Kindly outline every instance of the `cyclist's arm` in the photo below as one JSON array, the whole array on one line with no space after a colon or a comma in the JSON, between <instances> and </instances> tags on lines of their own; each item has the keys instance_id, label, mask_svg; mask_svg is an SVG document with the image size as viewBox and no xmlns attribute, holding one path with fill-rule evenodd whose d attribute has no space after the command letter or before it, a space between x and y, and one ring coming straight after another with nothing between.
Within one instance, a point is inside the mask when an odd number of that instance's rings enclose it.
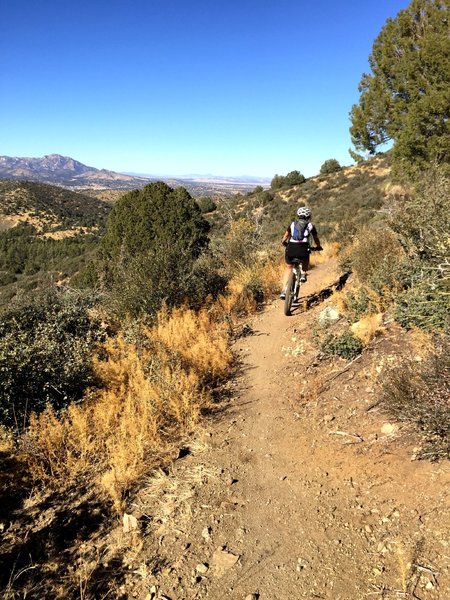
<instances>
[{"instance_id":1,"label":"cyclist's arm","mask_svg":"<svg viewBox=\"0 0 450 600\"><path fill-rule=\"evenodd\" d=\"M290 229L288 228L285 232L282 240L282 244L284 245L289 241L290 237Z\"/></svg>"},{"instance_id":2,"label":"cyclist's arm","mask_svg":"<svg viewBox=\"0 0 450 600\"><path fill-rule=\"evenodd\" d=\"M317 231L314 225L311 232L311 234L314 240L316 247L321 248L321 244L318 235Z\"/></svg>"}]
</instances>

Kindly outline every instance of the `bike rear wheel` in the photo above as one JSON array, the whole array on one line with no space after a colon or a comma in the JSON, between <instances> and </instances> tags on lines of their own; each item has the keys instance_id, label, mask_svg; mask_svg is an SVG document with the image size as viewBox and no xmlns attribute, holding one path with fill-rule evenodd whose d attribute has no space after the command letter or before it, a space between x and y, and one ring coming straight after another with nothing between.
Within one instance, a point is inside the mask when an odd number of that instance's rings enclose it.
<instances>
[{"instance_id":1,"label":"bike rear wheel","mask_svg":"<svg viewBox=\"0 0 450 600\"><path fill-rule=\"evenodd\" d=\"M295 274L293 270L289 277L287 285L284 306L284 314L288 317L291 313L291 308L294 297Z\"/></svg>"}]
</instances>

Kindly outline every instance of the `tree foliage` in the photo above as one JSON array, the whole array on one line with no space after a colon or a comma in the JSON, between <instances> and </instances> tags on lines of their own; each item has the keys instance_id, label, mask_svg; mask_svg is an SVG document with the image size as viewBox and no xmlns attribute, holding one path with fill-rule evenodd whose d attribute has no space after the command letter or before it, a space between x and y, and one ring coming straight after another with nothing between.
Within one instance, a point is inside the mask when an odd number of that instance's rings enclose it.
<instances>
[{"instance_id":1,"label":"tree foliage","mask_svg":"<svg viewBox=\"0 0 450 600\"><path fill-rule=\"evenodd\" d=\"M217 206L216 202L212 198L208 196L204 196L197 199L197 202L200 208L202 214L205 214L210 213L216 210Z\"/></svg>"},{"instance_id":2,"label":"tree foliage","mask_svg":"<svg viewBox=\"0 0 450 600\"><path fill-rule=\"evenodd\" d=\"M432 162L450 165L450 10L447 2L442 0L413 0L406 9L400 11L396 18L388 20L375 41L369 59L371 73L363 75L359 86L360 96L359 104L353 106L351 113L352 125L350 131L353 143L358 151L374 154L380 146L389 141L394 141L394 162L397 169L402 168L410 174Z\"/></svg>"},{"instance_id":3,"label":"tree foliage","mask_svg":"<svg viewBox=\"0 0 450 600\"><path fill-rule=\"evenodd\" d=\"M178 304L189 295L190 280L195 262L207 246L209 225L202 215L200 208L184 187L173 189L161 181L126 194L117 202L110 214L106 234L101 243L100 262L107 286L111 290L118 313L136 316L143 312L154 315L164 300L169 306Z\"/></svg>"},{"instance_id":4,"label":"tree foliage","mask_svg":"<svg viewBox=\"0 0 450 600\"><path fill-rule=\"evenodd\" d=\"M290 186L298 185L303 183L307 180L306 179L303 174L302 174L297 170L296 170L289 172L285 177L285 185Z\"/></svg>"},{"instance_id":5,"label":"tree foliage","mask_svg":"<svg viewBox=\"0 0 450 600\"><path fill-rule=\"evenodd\" d=\"M340 171L341 170L341 166L339 162L335 159L327 159L322 165L320 169L320 173L321 175L325 175Z\"/></svg>"},{"instance_id":6,"label":"tree foliage","mask_svg":"<svg viewBox=\"0 0 450 600\"><path fill-rule=\"evenodd\" d=\"M288 187L304 183L307 179L297 170L289 172L286 176L276 174L273 178L271 182L271 189L274 190L280 189L284 187Z\"/></svg>"},{"instance_id":7,"label":"tree foliage","mask_svg":"<svg viewBox=\"0 0 450 600\"><path fill-rule=\"evenodd\" d=\"M272 179L271 182L271 190L275 190L279 189L283 187L285 183L285 177L281 175L276 174Z\"/></svg>"},{"instance_id":8,"label":"tree foliage","mask_svg":"<svg viewBox=\"0 0 450 600\"><path fill-rule=\"evenodd\" d=\"M122 255L135 257L150 251L179 252L188 253L191 258L196 258L207 245L209 225L202 215L198 205L184 187L173 189L163 182L150 183L141 190L134 190L126 194L116 203L109 216L106 234L101 242L102 253L107 259L116 260Z\"/></svg>"}]
</instances>

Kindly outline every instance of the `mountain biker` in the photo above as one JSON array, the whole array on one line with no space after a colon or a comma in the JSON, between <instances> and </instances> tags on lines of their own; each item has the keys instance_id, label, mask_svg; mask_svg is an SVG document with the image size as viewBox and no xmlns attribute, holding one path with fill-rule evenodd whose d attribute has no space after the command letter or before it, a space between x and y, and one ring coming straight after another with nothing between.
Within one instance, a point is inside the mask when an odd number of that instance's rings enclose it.
<instances>
[{"instance_id":1,"label":"mountain biker","mask_svg":"<svg viewBox=\"0 0 450 600\"><path fill-rule=\"evenodd\" d=\"M290 224L285 233L282 240L282 244L286 246L285 255L286 268L283 281L283 290L280 295L280 299L284 299L286 295L286 289L288 280L293 268L292 259L296 258L301 260L302 268L305 273L301 280L306 282L306 272L309 267L309 257L311 250L309 241L312 236L318 250L323 250L315 227L310 221L312 212L309 207L303 206L297 209L297 219Z\"/></svg>"}]
</instances>

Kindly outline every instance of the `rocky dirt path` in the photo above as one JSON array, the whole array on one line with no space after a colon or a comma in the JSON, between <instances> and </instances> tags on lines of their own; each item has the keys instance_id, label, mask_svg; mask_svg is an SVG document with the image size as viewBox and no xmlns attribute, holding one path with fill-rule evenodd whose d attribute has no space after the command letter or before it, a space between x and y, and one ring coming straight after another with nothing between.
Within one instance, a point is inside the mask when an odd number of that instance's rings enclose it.
<instances>
[{"instance_id":1,"label":"rocky dirt path","mask_svg":"<svg viewBox=\"0 0 450 600\"><path fill-rule=\"evenodd\" d=\"M397 434L377 411L367 411L374 399L372 375L391 347L381 345L333 381L333 386L320 396L308 389L316 352L311 340L312 318L324 305L306 313L295 312L291 318L284 317L281 301L274 301L250 321L252 334L237 341L235 347L243 365L226 410L206 429L202 448L177 461L170 473L160 475L157 494L154 485L141 495L139 510L152 515L158 536L159 571L146 598L233 600L283 600L294 599L361 600L365 598L395 598L450 599L450 469L448 463L433 464L411 460L411 442ZM303 293L318 291L337 278L333 263L314 268ZM325 376L337 365L321 366ZM336 372L347 366L344 360Z\"/></svg>"}]
</instances>

